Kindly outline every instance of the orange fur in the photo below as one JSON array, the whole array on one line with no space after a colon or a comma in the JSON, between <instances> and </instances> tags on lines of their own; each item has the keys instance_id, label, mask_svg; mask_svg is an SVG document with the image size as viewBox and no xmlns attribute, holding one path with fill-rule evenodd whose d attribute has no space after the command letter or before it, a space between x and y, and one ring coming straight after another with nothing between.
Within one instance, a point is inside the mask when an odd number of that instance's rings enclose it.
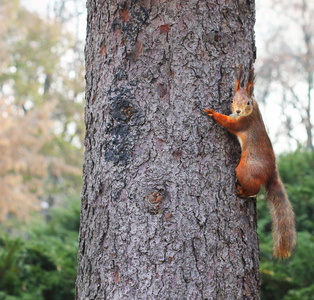
<instances>
[{"instance_id":1,"label":"orange fur","mask_svg":"<svg viewBox=\"0 0 314 300\"><path fill-rule=\"evenodd\" d=\"M296 244L295 217L290 203L276 168L276 161L271 142L267 134L265 127L258 105L253 96L254 84L254 70L251 68L248 78L246 89L240 87L240 83L243 71L240 67L236 78L235 93L231 107L232 115L228 116L218 113L211 109L203 110L210 116L211 116L221 125L237 136L241 145L242 152L240 161L236 169L236 172L239 183L238 190L238 195L245 198L257 195L260 190L262 185L265 186L267 193L267 199L270 209L272 221L274 249L273 254L276 259L287 259L291 254Z\"/></svg>"}]
</instances>

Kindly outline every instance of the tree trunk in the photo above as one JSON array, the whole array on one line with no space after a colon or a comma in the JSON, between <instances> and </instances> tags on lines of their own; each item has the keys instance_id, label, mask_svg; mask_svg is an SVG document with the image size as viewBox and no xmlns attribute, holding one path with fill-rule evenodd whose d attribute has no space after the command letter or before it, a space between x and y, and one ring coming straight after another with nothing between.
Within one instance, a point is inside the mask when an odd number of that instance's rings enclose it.
<instances>
[{"instance_id":1,"label":"tree trunk","mask_svg":"<svg viewBox=\"0 0 314 300\"><path fill-rule=\"evenodd\" d=\"M77 299L259 299L260 282L256 208L254 200L237 199L235 170L240 154L240 148L234 136L203 114L201 108L213 108L222 113L228 113L233 90L235 67L242 63L247 70L255 58L254 30L254 1L167 1L163 0L121 1L89 0L86 48L86 103L85 120L86 126L84 176L78 258Z\"/></svg>"}]
</instances>

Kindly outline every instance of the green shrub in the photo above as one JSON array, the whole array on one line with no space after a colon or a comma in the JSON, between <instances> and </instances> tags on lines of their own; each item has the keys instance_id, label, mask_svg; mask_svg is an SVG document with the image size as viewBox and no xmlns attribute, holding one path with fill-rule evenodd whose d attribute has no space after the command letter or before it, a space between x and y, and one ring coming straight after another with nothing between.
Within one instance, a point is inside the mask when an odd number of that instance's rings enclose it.
<instances>
[{"instance_id":1,"label":"green shrub","mask_svg":"<svg viewBox=\"0 0 314 300\"><path fill-rule=\"evenodd\" d=\"M68 208L61 208L53 210L51 214L50 220L47 224L43 219L39 219L27 226L25 230L19 232L19 235L10 236L2 230L0 233L0 299L11 300L39 300L43 299L48 300L61 300L74 299L75 290L76 268L76 259L78 243L79 201L70 201Z\"/></svg>"}]
</instances>

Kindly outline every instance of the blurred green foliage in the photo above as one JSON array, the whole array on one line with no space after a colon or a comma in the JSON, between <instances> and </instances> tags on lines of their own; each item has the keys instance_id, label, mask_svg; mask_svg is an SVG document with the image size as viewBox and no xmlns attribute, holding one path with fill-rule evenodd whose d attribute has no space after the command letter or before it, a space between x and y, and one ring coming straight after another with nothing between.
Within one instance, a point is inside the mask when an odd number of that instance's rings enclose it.
<instances>
[{"instance_id":1,"label":"blurred green foliage","mask_svg":"<svg viewBox=\"0 0 314 300\"><path fill-rule=\"evenodd\" d=\"M50 221L46 222L43 218L37 218L24 228L22 224L16 224L19 233L8 235L8 228L0 228L0 300L39 300L43 299L52 300L56 299L61 300L74 299L75 289L76 268L78 239L80 203L77 199L71 199L65 208L51 209Z\"/></svg>"},{"instance_id":2,"label":"blurred green foliage","mask_svg":"<svg viewBox=\"0 0 314 300\"><path fill-rule=\"evenodd\" d=\"M263 193L258 201L258 230L260 241L260 256L261 258L260 267L262 279L261 298L263 300L279 299L286 300L314 300L314 239L313 235L314 225L314 153L309 152L298 149L296 152L283 155L279 158L278 164L278 168L296 215L296 220L298 236L298 243L296 251L289 261L285 263L274 262L272 258L272 249L271 226L269 213Z\"/></svg>"}]
</instances>

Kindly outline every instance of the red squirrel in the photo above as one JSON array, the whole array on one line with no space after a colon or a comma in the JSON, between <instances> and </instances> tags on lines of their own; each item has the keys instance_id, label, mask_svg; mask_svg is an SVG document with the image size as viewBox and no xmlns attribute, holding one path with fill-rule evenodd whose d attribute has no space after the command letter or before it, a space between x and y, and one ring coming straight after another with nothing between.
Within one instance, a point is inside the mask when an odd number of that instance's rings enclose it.
<instances>
[{"instance_id":1,"label":"red squirrel","mask_svg":"<svg viewBox=\"0 0 314 300\"><path fill-rule=\"evenodd\" d=\"M215 119L215 121L237 136L241 146L241 159L236 169L236 173L238 181L237 190L239 197L246 198L255 197L260 191L262 185L266 188L267 196L267 201L269 205L272 222L273 248L273 254L276 259L288 259L292 253L296 243L296 234L294 213L279 175L276 166L276 160L270 139L269 138L257 103L253 95L255 77L253 68L249 71L248 80L246 88L241 86L241 81L243 74L243 69L241 66L238 70L235 85L235 93L231 105L232 114L228 116L216 112L212 109L205 109L204 112Z\"/></svg>"}]
</instances>

